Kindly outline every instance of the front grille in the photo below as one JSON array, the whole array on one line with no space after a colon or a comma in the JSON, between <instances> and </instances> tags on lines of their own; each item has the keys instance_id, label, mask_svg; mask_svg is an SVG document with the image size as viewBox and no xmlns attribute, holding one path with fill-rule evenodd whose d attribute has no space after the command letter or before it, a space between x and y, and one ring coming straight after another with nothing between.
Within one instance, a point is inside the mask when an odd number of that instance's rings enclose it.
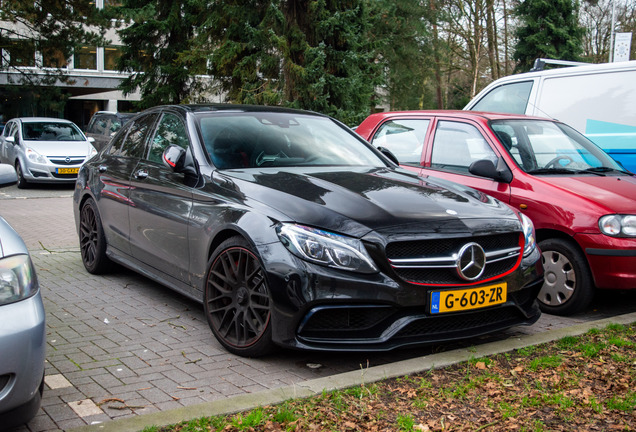
<instances>
[{"instance_id":1,"label":"front grille","mask_svg":"<svg viewBox=\"0 0 636 432\"><path fill-rule=\"evenodd\" d=\"M66 156L51 156L47 158L49 159L51 163L58 165L78 165L84 162L85 157L71 157L67 163L66 158Z\"/></svg>"},{"instance_id":2,"label":"front grille","mask_svg":"<svg viewBox=\"0 0 636 432\"><path fill-rule=\"evenodd\" d=\"M484 280L495 278L513 269L517 262L521 251L519 244L520 233L508 233L497 235L482 236L470 238L451 238L394 242L387 245L386 252L389 262L398 276L409 283L438 285L453 284L466 284L467 282L458 275L455 262L457 254L464 245L471 242L479 243L488 257L483 274L472 282L478 282ZM408 264L402 263L408 260Z\"/></svg>"},{"instance_id":3,"label":"front grille","mask_svg":"<svg viewBox=\"0 0 636 432\"><path fill-rule=\"evenodd\" d=\"M396 339L403 338L423 338L429 340L435 340L441 336L447 337L452 334L466 332L486 328L504 328L509 322L511 326L520 321L520 312L515 308L510 307L500 308L488 309L462 314L453 314L446 316L437 316L433 318L425 318L414 321L400 330L395 336Z\"/></svg>"},{"instance_id":4,"label":"front grille","mask_svg":"<svg viewBox=\"0 0 636 432\"><path fill-rule=\"evenodd\" d=\"M63 179L76 179L78 175L76 174L65 174L51 173L54 178Z\"/></svg>"},{"instance_id":5,"label":"front grille","mask_svg":"<svg viewBox=\"0 0 636 432\"><path fill-rule=\"evenodd\" d=\"M387 306L367 306L363 307L347 306L345 307L337 307L319 308L313 311L299 329L299 333L307 337L318 335L333 334L331 335L339 334L343 336L347 333L355 333L359 335L363 334L367 337L378 337L387 325L380 325L385 320L390 317L396 312L395 308Z\"/></svg>"}]
</instances>

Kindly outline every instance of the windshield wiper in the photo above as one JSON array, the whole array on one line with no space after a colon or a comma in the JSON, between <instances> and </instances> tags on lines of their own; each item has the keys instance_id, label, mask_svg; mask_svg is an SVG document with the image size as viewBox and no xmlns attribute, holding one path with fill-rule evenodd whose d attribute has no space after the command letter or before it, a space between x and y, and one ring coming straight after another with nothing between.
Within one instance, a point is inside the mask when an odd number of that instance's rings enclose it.
<instances>
[{"instance_id":1,"label":"windshield wiper","mask_svg":"<svg viewBox=\"0 0 636 432\"><path fill-rule=\"evenodd\" d=\"M605 175L602 173L615 172L616 172L628 175L634 175L631 173L626 171L613 168L609 167L593 167L588 169L577 171L580 173L592 173L601 175Z\"/></svg>"},{"instance_id":2,"label":"windshield wiper","mask_svg":"<svg viewBox=\"0 0 636 432\"><path fill-rule=\"evenodd\" d=\"M529 174L573 174L578 172L576 171L565 168L538 168L540 169L536 169L532 170L526 172Z\"/></svg>"}]
</instances>

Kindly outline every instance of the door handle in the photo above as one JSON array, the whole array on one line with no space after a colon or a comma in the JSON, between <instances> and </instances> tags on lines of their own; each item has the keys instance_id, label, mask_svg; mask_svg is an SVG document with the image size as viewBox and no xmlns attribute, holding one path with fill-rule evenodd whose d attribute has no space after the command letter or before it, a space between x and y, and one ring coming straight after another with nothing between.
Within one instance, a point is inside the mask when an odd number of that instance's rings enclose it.
<instances>
[{"instance_id":1,"label":"door handle","mask_svg":"<svg viewBox=\"0 0 636 432\"><path fill-rule=\"evenodd\" d=\"M136 171L134 175L135 178L138 179L144 179L148 177L148 171L144 169L139 169L141 170Z\"/></svg>"}]
</instances>

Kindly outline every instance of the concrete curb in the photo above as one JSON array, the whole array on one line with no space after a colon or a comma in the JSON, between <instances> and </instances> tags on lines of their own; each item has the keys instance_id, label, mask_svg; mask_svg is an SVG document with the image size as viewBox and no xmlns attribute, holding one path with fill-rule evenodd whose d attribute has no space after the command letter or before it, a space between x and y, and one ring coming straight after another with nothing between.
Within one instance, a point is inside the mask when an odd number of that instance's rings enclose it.
<instances>
[{"instance_id":1,"label":"concrete curb","mask_svg":"<svg viewBox=\"0 0 636 432\"><path fill-rule=\"evenodd\" d=\"M441 368L477 357L484 357L557 340L567 336L575 336L583 334L593 328L603 328L610 324L621 324L626 325L636 322L636 313L630 313L609 318L583 323L568 327L531 335L522 336L462 349L410 359L380 366L367 368L361 367L360 371L354 371L317 379L305 381L296 385L283 387L175 409L161 412L114 420L103 423L71 429L67 432L138 432L149 426L162 426L206 416L225 415L252 409L261 406L277 404L289 399L302 398L318 395L325 391L345 388L413 374L436 368Z\"/></svg>"}]
</instances>

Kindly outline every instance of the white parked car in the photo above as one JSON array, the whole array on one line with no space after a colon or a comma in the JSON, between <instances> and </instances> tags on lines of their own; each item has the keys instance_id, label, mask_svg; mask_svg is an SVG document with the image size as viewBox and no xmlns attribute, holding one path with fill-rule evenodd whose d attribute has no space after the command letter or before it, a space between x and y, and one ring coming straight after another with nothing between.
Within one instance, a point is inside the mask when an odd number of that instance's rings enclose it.
<instances>
[{"instance_id":1,"label":"white parked car","mask_svg":"<svg viewBox=\"0 0 636 432\"><path fill-rule=\"evenodd\" d=\"M0 162L10 164L15 167L18 179L18 188L26 188L31 183L74 183L80 167L84 162L97 153L93 145L94 139L86 137L82 131L72 122L64 119L33 117L13 118L7 122L0 138Z\"/></svg>"}]
</instances>

